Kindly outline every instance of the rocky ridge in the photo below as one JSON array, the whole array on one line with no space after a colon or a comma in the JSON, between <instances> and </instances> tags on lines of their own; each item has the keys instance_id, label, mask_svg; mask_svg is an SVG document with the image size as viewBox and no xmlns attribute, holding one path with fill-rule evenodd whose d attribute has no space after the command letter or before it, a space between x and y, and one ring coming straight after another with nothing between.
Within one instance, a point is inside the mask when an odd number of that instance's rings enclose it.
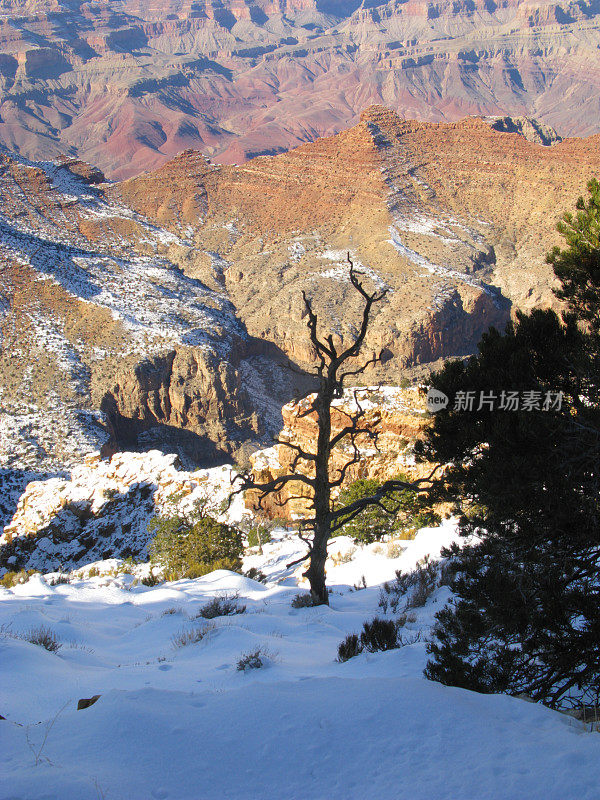
<instances>
[{"instance_id":1,"label":"rocky ridge","mask_svg":"<svg viewBox=\"0 0 600 800\"><path fill-rule=\"evenodd\" d=\"M0 569L74 570L96 561L112 558L147 557L147 546L152 534L147 525L156 514L189 513L200 505L223 521L239 523L244 516L251 520L257 512L255 491L236 495L225 511L223 505L233 491L235 472L230 465L192 471L183 470L176 455L152 451L144 453L119 452L106 459L98 453L90 453L65 476L30 481L20 496L0 538ZM343 412L352 413L359 407L365 411L361 424L377 434L377 446L366 434L356 438L361 458L347 473L344 485L364 476L384 481L402 472L414 479L430 472L430 465L415 464L413 448L428 418L423 399L416 388L378 387L374 389L350 389L334 406L334 433L348 422ZM312 416L301 416L310 397L298 402L286 404L282 410L284 425L280 438L310 450L313 446L316 423ZM297 521L309 513L306 502L294 497L307 494L302 483L291 483L284 494L270 496L258 515ZM259 450L251 456L253 474L258 481L267 480L289 471L293 452L283 444L272 448ZM348 447L341 443L332 457L332 478L350 457ZM307 468L302 462L298 466L300 473Z\"/></svg>"},{"instance_id":2,"label":"rocky ridge","mask_svg":"<svg viewBox=\"0 0 600 800\"><path fill-rule=\"evenodd\" d=\"M104 447L112 451L125 443L147 449L154 443L166 444L192 464L221 462L253 438L258 442L278 422L265 412L258 420L250 380L242 387L241 372L252 371L262 408L277 391L263 388L261 374L270 384L274 361L263 364L260 346L253 343L221 286L187 276L180 265L197 257L184 229L175 235L124 206L109 201L98 173L77 161L30 162L3 154L0 161L0 314L2 358L0 362L0 463L14 473L36 470L52 474L75 465L85 453Z\"/></svg>"},{"instance_id":3,"label":"rocky ridge","mask_svg":"<svg viewBox=\"0 0 600 800\"><path fill-rule=\"evenodd\" d=\"M361 309L347 281L347 250L374 285L389 287L388 296L375 311L367 340L369 352L383 355L384 363L372 378L398 384L406 368L473 351L482 333L491 325L503 328L513 307L528 308L553 304L551 271L545 264L545 253L560 240L554 226L561 212L572 207L600 166L599 137L563 140L550 148L531 142L522 135L497 131L481 119L471 118L447 125L405 121L388 109L376 105L363 113L360 124L334 137L322 139L278 156L259 157L241 166L208 167L195 151L187 151L155 172L116 184L113 197L171 229L191 224L194 241L218 256L221 282L252 336L270 341L304 367L311 363L301 297L302 290L313 298L325 328L342 337L349 335ZM206 214L196 222L187 205L205 197Z\"/></svg>"},{"instance_id":4,"label":"rocky ridge","mask_svg":"<svg viewBox=\"0 0 600 800\"><path fill-rule=\"evenodd\" d=\"M45 572L76 569L92 562L109 558L147 557L147 545L151 537L148 524L157 513L185 513L205 503L215 516L231 521L244 515L240 500L234 502L223 518L220 508L231 492L231 468L227 466L189 472L181 469L176 456L150 451L146 453L116 453L108 461L97 453L90 454L72 470L69 478L55 478L29 483L19 500L13 517L0 537L1 565L4 569L37 569Z\"/></svg>"}]
</instances>

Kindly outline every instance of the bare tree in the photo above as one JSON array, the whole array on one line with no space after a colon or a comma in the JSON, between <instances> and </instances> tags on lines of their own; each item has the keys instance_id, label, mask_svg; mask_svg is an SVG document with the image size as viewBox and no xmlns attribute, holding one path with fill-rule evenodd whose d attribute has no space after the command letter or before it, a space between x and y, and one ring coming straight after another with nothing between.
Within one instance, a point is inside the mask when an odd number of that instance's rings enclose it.
<instances>
[{"instance_id":1,"label":"bare tree","mask_svg":"<svg viewBox=\"0 0 600 800\"><path fill-rule=\"evenodd\" d=\"M309 549L304 556L287 566L309 561L308 569L302 574L309 580L313 601L317 604L328 604L328 593L325 580L325 564L327 557L327 545L332 534L363 511L368 506L377 505L389 514L391 509L382 502L394 492L409 489L417 492L428 479L421 479L412 483L399 480L388 480L371 496L361 498L344 507L334 509L331 492L342 485L349 468L360 460L358 437L364 436L376 441L376 433L362 422L365 414L356 394L352 413L336 408L340 413L347 417L347 423L332 436L332 405L334 400L342 397L346 379L362 374L368 366L377 362L380 356L375 356L355 368L343 368L347 363L358 356L364 343L373 306L385 297L387 290L370 293L361 282L348 253L350 283L361 296L364 302L362 318L358 332L352 344L344 348L335 346L333 334L321 339L318 332L318 319L310 301L303 291L303 298L308 317L309 335L318 357L314 374L318 381L317 391L301 416L315 415L318 430L314 451L308 451L296 444L278 439L276 443L290 448L294 453L289 473L263 483L257 483L249 472L236 476L240 483L236 492L254 490L258 492L258 507L262 508L262 501L270 495L280 493L289 483L300 482L310 487L310 507L314 514L302 523L303 531L313 532L311 537L300 534ZM343 442L350 445L351 453L346 463L332 475L330 468L332 450ZM306 472L298 471L301 461L308 465ZM288 497L277 502L282 506L294 497Z\"/></svg>"}]
</instances>

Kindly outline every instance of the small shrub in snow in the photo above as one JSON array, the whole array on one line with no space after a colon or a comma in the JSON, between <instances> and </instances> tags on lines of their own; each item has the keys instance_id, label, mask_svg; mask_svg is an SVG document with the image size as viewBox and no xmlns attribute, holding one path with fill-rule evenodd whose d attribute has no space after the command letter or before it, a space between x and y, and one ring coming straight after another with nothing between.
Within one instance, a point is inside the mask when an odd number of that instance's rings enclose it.
<instances>
[{"instance_id":1,"label":"small shrub in snow","mask_svg":"<svg viewBox=\"0 0 600 800\"><path fill-rule=\"evenodd\" d=\"M396 613L401 602L404 601L404 610L423 606L429 597L440 584L440 571L438 562L432 561L428 557L411 572L405 574L397 569L395 580L384 583L380 593L379 606L386 613L389 607L392 613Z\"/></svg>"},{"instance_id":2,"label":"small shrub in snow","mask_svg":"<svg viewBox=\"0 0 600 800\"><path fill-rule=\"evenodd\" d=\"M268 580L267 576L259 569L251 567L242 574L248 578L265 584Z\"/></svg>"},{"instance_id":3,"label":"small shrub in snow","mask_svg":"<svg viewBox=\"0 0 600 800\"><path fill-rule=\"evenodd\" d=\"M37 573L37 570L31 569L32 570L7 571L0 580L0 585L6 588L12 588L16 585L26 583L33 575Z\"/></svg>"},{"instance_id":4,"label":"small shrub in snow","mask_svg":"<svg viewBox=\"0 0 600 800\"><path fill-rule=\"evenodd\" d=\"M173 607L166 608L161 614L161 616L168 616L177 614L181 613L181 609L178 608L173 606Z\"/></svg>"},{"instance_id":5,"label":"small shrub in snow","mask_svg":"<svg viewBox=\"0 0 600 800\"><path fill-rule=\"evenodd\" d=\"M222 616L227 616L244 613L246 610L246 606L239 603L239 594L230 595L224 594L214 598L204 605L198 612L197 617L202 617L206 619L212 619Z\"/></svg>"},{"instance_id":6,"label":"small shrub in snow","mask_svg":"<svg viewBox=\"0 0 600 800\"><path fill-rule=\"evenodd\" d=\"M291 606L296 609L311 607L318 605L310 593L298 593L292 598L291 602Z\"/></svg>"},{"instance_id":7,"label":"small shrub in snow","mask_svg":"<svg viewBox=\"0 0 600 800\"><path fill-rule=\"evenodd\" d=\"M60 574L48 580L47 582L49 586L55 586L59 585L70 584L71 580L70 576L66 574Z\"/></svg>"},{"instance_id":8,"label":"small shrub in snow","mask_svg":"<svg viewBox=\"0 0 600 800\"><path fill-rule=\"evenodd\" d=\"M43 626L30 629L20 637L32 644L44 647L47 651L55 653L62 647L62 643L58 639L55 633L50 628Z\"/></svg>"},{"instance_id":9,"label":"small shrub in snow","mask_svg":"<svg viewBox=\"0 0 600 800\"><path fill-rule=\"evenodd\" d=\"M400 557L405 549L399 542L391 540L393 541L388 542L387 549L387 557L391 559L395 559Z\"/></svg>"},{"instance_id":10,"label":"small shrub in snow","mask_svg":"<svg viewBox=\"0 0 600 800\"><path fill-rule=\"evenodd\" d=\"M171 640L175 648L183 647L200 642L213 628L210 626L205 626L203 627L196 627L188 629L184 629L172 636Z\"/></svg>"},{"instance_id":11,"label":"small shrub in snow","mask_svg":"<svg viewBox=\"0 0 600 800\"><path fill-rule=\"evenodd\" d=\"M148 587L152 587L158 585L162 580L151 572L146 576L140 579L141 584Z\"/></svg>"},{"instance_id":12,"label":"small shrub in snow","mask_svg":"<svg viewBox=\"0 0 600 800\"><path fill-rule=\"evenodd\" d=\"M363 624L363 630L360 635L356 634L349 634L338 646L338 654L337 661L342 663L356 656L365 651L372 653L395 649L418 642L421 638L421 632L412 635L402 636L400 632L402 627L406 622L415 620L413 615L403 615L396 621L377 618Z\"/></svg>"},{"instance_id":13,"label":"small shrub in snow","mask_svg":"<svg viewBox=\"0 0 600 800\"><path fill-rule=\"evenodd\" d=\"M338 646L338 656L337 661L341 663L345 662L358 655L363 651L357 634L349 634Z\"/></svg>"},{"instance_id":14,"label":"small shrub in snow","mask_svg":"<svg viewBox=\"0 0 600 800\"><path fill-rule=\"evenodd\" d=\"M358 582L353 585L353 591L359 591L367 588L366 577L365 579L364 573L359 580Z\"/></svg>"},{"instance_id":15,"label":"small shrub in snow","mask_svg":"<svg viewBox=\"0 0 600 800\"><path fill-rule=\"evenodd\" d=\"M411 583L413 587L406 605L406 609L420 607L424 606L439 584L439 578L438 563L429 561L427 557L422 565L418 565L415 571L411 573L412 577Z\"/></svg>"},{"instance_id":16,"label":"small shrub in snow","mask_svg":"<svg viewBox=\"0 0 600 800\"><path fill-rule=\"evenodd\" d=\"M334 566L351 562L357 550L357 547L352 547L345 552L341 552L331 556Z\"/></svg>"},{"instance_id":17,"label":"small shrub in snow","mask_svg":"<svg viewBox=\"0 0 600 800\"><path fill-rule=\"evenodd\" d=\"M257 548L261 554L263 545L270 543L272 539L270 531L266 525L257 525L250 528L247 533L248 544L249 548Z\"/></svg>"},{"instance_id":18,"label":"small shrub in snow","mask_svg":"<svg viewBox=\"0 0 600 800\"><path fill-rule=\"evenodd\" d=\"M403 636L399 634L398 637L398 647L402 647L414 644L422 640L422 633L423 632L419 631L415 633Z\"/></svg>"},{"instance_id":19,"label":"small shrub in snow","mask_svg":"<svg viewBox=\"0 0 600 800\"><path fill-rule=\"evenodd\" d=\"M398 646L398 628L396 622L376 617L370 622L365 622L363 626L363 630L360 637L360 642L363 649L371 653L379 651L394 649Z\"/></svg>"},{"instance_id":20,"label":"small shrub in snow","mask_svg":"<svg viewBox=\"0 0 600 800\"><path fill-rule=\"evenodd\" d=\"M404 613L399 615L396 619L396 624L398 628L402 628L408 623L415 623L417 618L415 614L408 614Z\"/></svg>"},{"instance_id":21,"label":"small shrub in snow","mask_svg":"<svg viewBox=\"0 0 600 800\"><path fill-rule=\"evenodd\" d=\"M242 655L238 661L236 667L238 671L244 671L252 669L259 669L266 665L267 653L262 647L259 647L254 650Z\"/></svg>"}]
</instances>

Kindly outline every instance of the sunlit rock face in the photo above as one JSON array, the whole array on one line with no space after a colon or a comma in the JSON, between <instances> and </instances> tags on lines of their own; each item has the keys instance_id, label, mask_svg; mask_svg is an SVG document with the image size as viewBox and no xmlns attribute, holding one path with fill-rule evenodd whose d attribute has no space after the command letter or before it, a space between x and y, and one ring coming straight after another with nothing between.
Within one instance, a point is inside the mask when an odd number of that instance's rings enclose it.
<instances>
[{"instance_id":1,"label":"sunlit rock face","mask_svg":"<svg viewBox=\"0 0 600 800\"><path fill-rule=\"evenodd\" d=\"M334 401L332 412L332 437L346 428L351 417L360 419L359 426L366 431L353 438L348 436L333 449L330 464L330 477L333 482L344 474L342 488L359 479L368 478L382 482L403 475L412 480L424 477L431 472L433 465L415 462L414 445L422 435L429 420L424 397L417 387L404 389L397 387L379 387L347 389L341 399ZM297 457L298 447L307 453L314 453L317 434L316 413L307 413L315 396L310 395L298 402L287 404L283 409L284 427L279 437L281 443L267 449L256 451L250 458L254 479L259 483L266 483L280 476L298 472L312 477L314 472L311 462ZM245 494L246 505L254 513L274 519L281 518L295 522L311 515L311 488L301 481L291 481L279 492L263 497L259 490L250 490Z\"/></svg>"}]
</instances>

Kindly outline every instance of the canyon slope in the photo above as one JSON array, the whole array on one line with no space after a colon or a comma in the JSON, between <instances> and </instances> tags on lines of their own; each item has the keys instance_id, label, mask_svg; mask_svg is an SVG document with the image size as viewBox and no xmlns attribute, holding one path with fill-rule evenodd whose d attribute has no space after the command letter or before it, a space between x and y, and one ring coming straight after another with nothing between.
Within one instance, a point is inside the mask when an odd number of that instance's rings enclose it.
<instances>
[{"instance_id":1,"label":"canyon slope","mask_svg":"<svg viewBox=\"0 0 600 800\"><path fill-rule=\"evenodd\" d=\"M178 453L186 469L247 457L253 448L266 445L282 425L281 406L311 390L310 379L301 375L313 362L301 292L311 298L323 329L339 341L353 336L361 311L360 299L348 282L347 252L369 286L388 289L385 299L375 307L364 354L382 358L365 380L397 384L407 377L416 378L444 358L471 353L490 324L502 329L515 309L552 305L551 274L543 255L558 239L554 224L562 211L570 209L600 165L599 136L565 140L548 147L505 130L523 125L505 120L500 131L479 118L446 124L408 122L381 106L371 107L354 128L280 155L258 157L240 166L211 164L199 151L186 151L156 171L111 185L98 169L71 158L35 162L3 154L0 166L0 318L2 357L0 361L0 466L6 515L28 479L63 474L90 451L149 450ZM290 359L297 372L284 369Z\"/></svg>"},{"instance_id":2,"label":"canyon slope","mask_svg":"<svg viewBox=\"0 0 600 800\"><path fill-rule=\"evenodd\" d=\"M261 343L253 343L225 293L183 273L182 264L195 255L188 241L156 225L126 207L110 202L100 185L102 174L80 162L67 160L34 163L4 156L0 163L0 477L3 490L0 502L0 517L27 481L42 475L56 475L78 463L83 454L102 449L109 453L128 444L148 450L155 442L191 463L216 464L253 441L258 442L278 427L270 411L279 408L286 397L286 375L274 382L271 372L277 360L271 346L268 359L261 352ZM259 421L256 406L263 412Z\"/></svg>"},{"instance_id":3,"label":"canyon slope","mask_svg":"<svg viewBox=\"0 0 600 800\"><path fill-rule=\"evenodd\" d=\"M513 309L553 305L552 271L545 263L545 252L561 240L554 227L561 213L570 209L600 166L600 136L566 140L549 147L528 141L523 135L498 131L477 117L450 124L408 122L382 106L375 106L365 111L358 125L334 137L324 138L281 155L258 157L241 166L211 166L197 152L187 151L160 169L107 188L108 195L174 232L192 226L194 246L204 249L219 258L219 279L252 337L271 342L302 367L308 367L314 357L308 341L302 291L311 297L325 329L342 338L352 334L360 313L360 299L347 282L347 251L373 286L386 287L389 293L374 311L366 342L368 352L382 356L383 362L370 376L397 384L411 367L473 352L483 332L491 325L503 329Z\"/></svg>"},{"instance_id":4,"label":"canyon slope","mask_svg":"<svg viewBox=\"0 0 600 800\"><path fill-rule=\"evenodd\" d=\"M463 2L348 0L171 0L159 4L150 0L4 0L0 13L0 143L28 158L47 159L63 154L96 164L111 178L125 178L156 167L187 148L197 149L219 163L241 163L259 154L274 154L350 127L368 105L382 103L409 119L452 122L470 115L534 117L563 136L587 136L600 132L600 7L595 0L511 0Z\"/></svg>"}]
</instances>

